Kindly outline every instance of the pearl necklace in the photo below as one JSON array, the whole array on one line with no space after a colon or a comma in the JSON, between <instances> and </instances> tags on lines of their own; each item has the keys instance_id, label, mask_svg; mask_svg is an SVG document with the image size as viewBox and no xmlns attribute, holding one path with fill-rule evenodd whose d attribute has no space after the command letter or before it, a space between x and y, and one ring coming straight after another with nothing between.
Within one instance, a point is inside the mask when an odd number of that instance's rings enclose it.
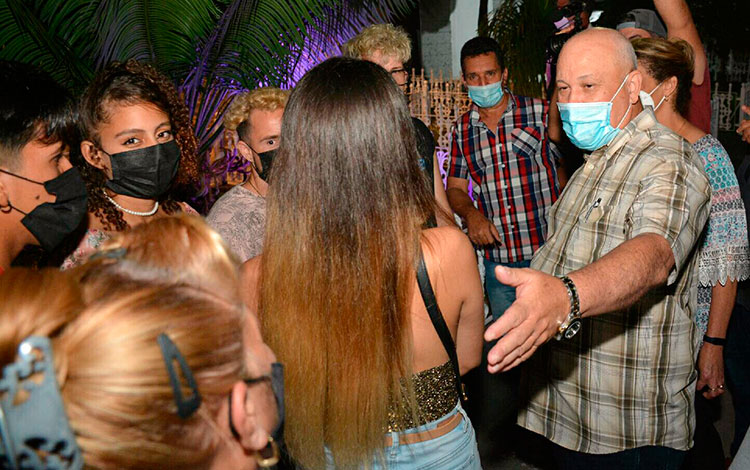
<instances>
[{"instance_id":1,"label":"pearl necklace","mask_svg":"<svg viewBox=\"0 0 750 470\"><path fill-rule=\"evenodd\" d=\"M151 216L155 214L158 210L159 206L159 202L155 200L154 206L150 211L141 212L130 210L120 205L105 192L107 191L103 189L102 191L104 195L111 204L121 211L131 215L145 217Z\"/></svg>"}]
</instances>

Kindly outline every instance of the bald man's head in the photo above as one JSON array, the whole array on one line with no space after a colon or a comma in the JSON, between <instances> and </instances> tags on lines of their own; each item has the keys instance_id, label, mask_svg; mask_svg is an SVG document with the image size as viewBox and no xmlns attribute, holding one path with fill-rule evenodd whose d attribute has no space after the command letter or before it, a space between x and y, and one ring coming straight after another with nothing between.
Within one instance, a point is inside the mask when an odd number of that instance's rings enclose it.
<instances>
[{"instance_id":1,"label":"bald man's head","mask_svg":"<svg viewBox=\"0 0 750 470\"><path fill-rule=\"evenodd\" d=\"M559 56L556 79L559 103L611 103L611 126L622 127L641 109L637 106L642 77L637 70L637 59L630 42L615 30L600 28L592 28L577 34L567 41Z\"/></svg>"},{"instance_id":2,"label":"bald man's head","mask_svg":"<svg viewBox=\"0 0 750 470\"><path fill-rule=\"evenodd\" d=\"M630 42L616 30L596 27L585 30L577 34L567 41L560 54L558 62L580 60L582 52L590 53L595 51L601 54L601 66L606 67L613 66L623 75L637 68L637 57Z\"/></svg>"}]
</instances>

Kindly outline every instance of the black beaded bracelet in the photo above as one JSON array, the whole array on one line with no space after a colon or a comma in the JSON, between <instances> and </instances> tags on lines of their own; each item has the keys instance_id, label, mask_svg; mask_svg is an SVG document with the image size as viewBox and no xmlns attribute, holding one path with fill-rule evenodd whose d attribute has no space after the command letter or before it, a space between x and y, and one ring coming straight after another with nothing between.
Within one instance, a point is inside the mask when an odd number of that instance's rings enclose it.
<instances>
[{"instance_id":1,"label":"black beaded bracelet","mask_svg":"<svg viewBox=\"0 0 750 470\"><path fill-rule=\"evenodd\" d=\"M707 335L704 335L703 340L705 342L715 345L720 346L724 346L726 343L726 338L721 338L711 337Z\"/></svg>"}]
</instances>

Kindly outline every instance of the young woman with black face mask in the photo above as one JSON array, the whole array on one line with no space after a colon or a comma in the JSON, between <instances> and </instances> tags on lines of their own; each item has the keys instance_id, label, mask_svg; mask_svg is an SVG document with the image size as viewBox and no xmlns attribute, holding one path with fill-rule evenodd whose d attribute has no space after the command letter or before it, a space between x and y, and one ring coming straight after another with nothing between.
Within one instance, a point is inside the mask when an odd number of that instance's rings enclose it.
<instances>
[{"instance_id":1,"label":"young woman with black face mask","mask_svg":"<svg viewBox=\"0 0 750 470\"><path fill-rule=\"evenodd\" d=\"M153 67L132 60L124 63L112 62L94 78L82 97L80 105L80 121L81 135L80 154L74 153L70 159L79 169L86 183L89 201L88 228L78 247L63 263L63 270L81 262L114 232L118 232L151 220L179 212L195 212L185 203L175 201L176 190L196 185L200 178L200 166L197 154L197 143L191 128L187 109L172 83Z\"/></svg>"}]
</instances>

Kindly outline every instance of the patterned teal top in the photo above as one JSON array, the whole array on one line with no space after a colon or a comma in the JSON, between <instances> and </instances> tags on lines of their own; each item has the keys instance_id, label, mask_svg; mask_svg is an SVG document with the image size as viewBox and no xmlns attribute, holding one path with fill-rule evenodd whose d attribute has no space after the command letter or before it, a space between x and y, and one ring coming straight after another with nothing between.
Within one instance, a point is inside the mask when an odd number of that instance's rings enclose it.
<instances>
[{"instance_id":1,"label":"patterned teal top","mask_svg":"<svg viewBox=\"0 0 750 470\"><path fill-rule=\"evenodd\" d=\"M702 337L706 332L711 301L711 289L718 283L725 285L726 281L745 280L750 274L750 256L748 246L748 235L745 211L734 169L729 157L722 145L716 138L709 134L697 141L693 146L701 157L712 188L712 198L709 219L703 234L703 243L700 249L699 272L698 303L695 318Z\"/></svg>"}]
</instances>

